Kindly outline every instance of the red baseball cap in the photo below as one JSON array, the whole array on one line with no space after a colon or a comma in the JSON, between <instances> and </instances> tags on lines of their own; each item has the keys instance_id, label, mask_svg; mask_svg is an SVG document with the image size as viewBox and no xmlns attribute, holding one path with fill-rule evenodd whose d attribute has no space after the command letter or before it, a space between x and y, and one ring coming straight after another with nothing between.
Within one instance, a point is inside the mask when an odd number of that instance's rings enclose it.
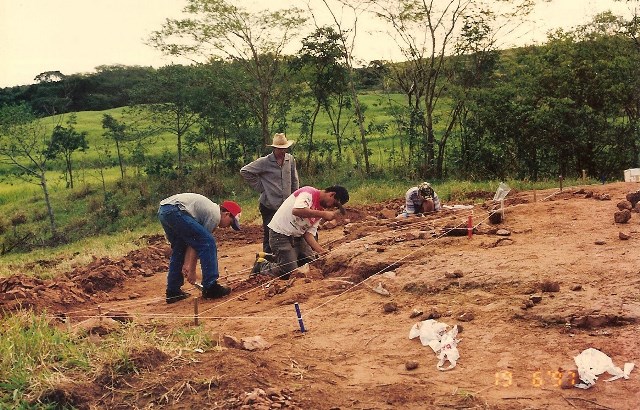
<instances>
[{"instance_id":1,"label":"red baseball cap","mask_svg":"<svg viewBox=\"0 0 640 410\"><path fill-rule=\"evenodd\" d=\"M230 212L233 217L232 225L231 225L234 230L240 230L240 225L241 207L235 202L226 200L220 206L224 208L229 212Z\"/></svg>"}]
</instances>

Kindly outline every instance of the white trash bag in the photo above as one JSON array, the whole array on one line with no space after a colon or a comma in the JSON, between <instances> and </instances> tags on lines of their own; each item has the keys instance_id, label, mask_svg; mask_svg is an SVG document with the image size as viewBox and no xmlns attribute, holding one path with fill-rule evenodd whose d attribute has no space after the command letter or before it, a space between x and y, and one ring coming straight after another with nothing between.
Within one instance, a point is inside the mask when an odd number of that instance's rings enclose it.
<instances>
[{"instance_id":1,"label":"white trash bag","mask_svg":"<svg viewBox=\"0 0 640 410\"><path fill-rule=\"evenodd\" d=\"M450 329L448 325L444 323L430 319L414 324L409 333L409 339L413 339L419 337L422 345L431 347L436 354L439 360L437 368L442 371L453 369L456 365L456 363L460 356L456 345L461 341L456 338L458 331L457 325ZM449 367L444 367L445 361L449 361Z\"/></svg>"},{"instance_id":2,"label":"white trash bag","mask_svg":"<svg viewBox=\"0 0 640 410\"><path fill-rule=\"evenodd\" d=\"M628 379L630 373L635 366L635 363L625 363L623 370L615 366L611 358L599 350L592 348L588 348L575 357L574 360L578 368L579 378L583 383L577 384L576 387L584 389L588 389L594 385L600 374L607 372L614 376L604 381L613 381L622 378Z\"/></svg>"}]
</instances>

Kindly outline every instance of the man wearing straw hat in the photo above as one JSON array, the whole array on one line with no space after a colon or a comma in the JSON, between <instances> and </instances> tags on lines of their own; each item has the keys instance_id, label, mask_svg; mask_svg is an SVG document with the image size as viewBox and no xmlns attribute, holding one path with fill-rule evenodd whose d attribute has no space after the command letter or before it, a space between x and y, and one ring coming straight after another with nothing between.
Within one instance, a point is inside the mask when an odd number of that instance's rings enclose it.
<instances>
[{"instance_id":1,"label":"man wearing straw hat","mask_svg":"<svg viewBox=\"0 0 640 410\"><path fill-rule=\"evenodd\" d=\"M272 153L259 158L241 168L240 174L253 189L260 192L259 205L259 210L262 217L263 227L263 252L268 253L272 252L269 242L269 234L268 225L282 203L295 191L299 188L299 180L294 157L286 151L296 142L287 139L284 133L276 133L273 137L272 145L266 145L273 148Z\"/></svg>"}]
</instances>

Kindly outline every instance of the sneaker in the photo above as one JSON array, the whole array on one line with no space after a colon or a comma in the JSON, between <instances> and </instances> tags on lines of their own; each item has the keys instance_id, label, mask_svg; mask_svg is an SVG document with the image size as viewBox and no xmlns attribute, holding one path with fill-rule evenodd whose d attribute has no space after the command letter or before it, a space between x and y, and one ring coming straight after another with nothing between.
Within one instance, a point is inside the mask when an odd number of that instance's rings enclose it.
<instances>
[{"instance_id":1,"label":"sneaker","mask_svg":"<svg viewBox=\"0 0 640 410\"><path fill-rule=\"evenodd\" d=\"M184 291L180 289L178 292L171 292L167 291L166 294L166 302L167 304L171 304L187 298L190 296L190 293Z\"/></svg>"},{"instance_id":2,"label":"sneaker","mask_svg":"<svg viewBox=\"0 0 640 410\"><path fill-rule=\"evenodd\" d=\"M205 299L211 299L220 298L225 296L231 293L231 288L220 285L217 281L213 285L207 288L203 288L202 293L202 297Z\"/></svg>"}]
</instances>

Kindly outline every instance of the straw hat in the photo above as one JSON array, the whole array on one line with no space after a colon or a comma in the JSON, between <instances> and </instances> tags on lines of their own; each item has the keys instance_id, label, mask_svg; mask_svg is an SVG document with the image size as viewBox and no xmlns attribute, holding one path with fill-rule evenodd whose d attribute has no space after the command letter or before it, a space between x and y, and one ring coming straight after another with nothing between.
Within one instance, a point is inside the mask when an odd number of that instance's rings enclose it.
<instances>
[{"instance_id":1,"label":"straw hat","mask_svg":"<svg viewBox=\"0 0 640 410\"><path fill-rule=\"evenodd\" d=\"M296 142L293 140L287 140L287 139L284 133L277 133L273 135L273 140L271 145L266 145L268 146L276 148L288 148Z\"/></svg>"}]
</instances>

